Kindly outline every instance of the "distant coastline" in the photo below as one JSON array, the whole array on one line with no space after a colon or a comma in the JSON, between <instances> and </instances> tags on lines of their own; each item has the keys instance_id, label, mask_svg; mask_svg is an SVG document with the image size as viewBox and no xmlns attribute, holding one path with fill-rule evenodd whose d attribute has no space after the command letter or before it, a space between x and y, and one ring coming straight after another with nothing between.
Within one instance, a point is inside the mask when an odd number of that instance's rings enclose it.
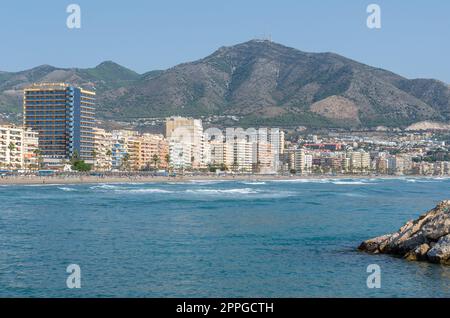
<instances>
[{"instance_id":1,"label":"distant coastline","mask_svg":"<svg viewBox=\"0 0 450 318\"><path fill-rule=\"evenodd\" d=\"M404 178L425 179L441 179L447 177L415 175L402 176L384 175L309 175L305 176L253 175L228 175L222 176L203 175L199 176L178 176L174 177L158 176L66 176L53 176L49 177L29 176L8 176L0 178L0 185L51 185L74 184L102 184L125 183L162 183L169 182L174 183L178 182L221 181L249 181L253 182L264 181L314 180L341 179L339 180L352 179L400 179Z\"/></svg>"}]
</instances>

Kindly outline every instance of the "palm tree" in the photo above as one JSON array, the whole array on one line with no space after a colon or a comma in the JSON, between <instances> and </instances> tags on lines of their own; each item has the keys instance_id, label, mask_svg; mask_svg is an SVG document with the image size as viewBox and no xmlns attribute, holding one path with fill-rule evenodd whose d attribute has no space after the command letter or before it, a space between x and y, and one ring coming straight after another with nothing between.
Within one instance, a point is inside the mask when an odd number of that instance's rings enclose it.
<instances>
[{"instance_id":1,"label":"palm tree","mask_svg":"<svg viewBox=\"0 0 450 318\"><path fill-rule=\"evenodd\" d=\"M80 160L80 158L79 153L77 149L76 148L73 152L72 158L71 159L71 163L73 164Z\"/></svg>"},{"instance_id":2,"label":"palm tree","mask_svg":"<svg viewBox=\"0 0 450 318\"><path fill-rule=\"evenodd\" d=\"M16 149L16 145L12 142L10 142L8 146L8 148L10 152L10 167L13 167L13 163L11 161L11 153Z\"/></svg>"},{"instance_id":3,"label":"palm tree","mask_svg":"<svg viewBox=\"0 0 450 318\"><path fill-rule=\"evenodd\" d=\"M93 159L93 166L94 170L93 168L94 171L96 168L97 162L96 157L97 159L97 153L95 149L93 149L91 154Z\"/></svg>"},{"instance_id":4,"label":"palm tree","mask_svg":"<svg viewBox=\"0 0 450 318\"><path fill-rule=\"evenodd\" d=\"M238 162L236 158L234 158L232 165L234 173L235 172L236 172L239 165L238 166Z\"/></svg>"},{"instance_id":5,"label":"palm tree","mask_svg":"<svg viewBox=\"0 0 450 318\"><path fill-rule=\"evenodd\" d=\"M109 148L106 152L106 154L108 161L105 168L107 169L111 169L112 165L112 150L110 149Z\"/></svg>"},{"instance_id":6,"label":"palm tree","mask_svg":"<svg viewBox=\"0 0 450 318\"><path fill-rule=\"evenodd\" d=\"M10 142L9 146L8 144L8 148L11 152L14 151L16 149L16 145L12 142Z\"/></svg>"},{"instance_id":7,"label":"palm tree","mask_svg":"<svg viewBox=\"0 0 450 318\"><path fill-rule=\"evenodd\" d=\"M121 163L122 168L126 168L124 169L127 170L129 169L129 165L130 155L127 153L125 153L122 158Z\"/></svg>"},{"instance_id":8,"label":"palm tree","mask_svg":"<svg viewBox=\"0 0 450 318\"><path fill-rule=\"evenodd\" d=\"M40 149L34 149L33 152L36 157L37 157L38 165L37 163L37 167L39 170L42 166L42 153Z\"/></svg>"},{"instance_id":9,"label":"palm tree","mask_svg":"<svg viewBox=\"0 0 450 318\"><path fill-rule=\"evenodd\" d=\"M156 154L155 153L152 157L152 161L154 165L155 170L156 169L158 164L159 164L160 160L158 155Z\"/></svg>"},{"instance_id":10,"label":"palm tree","mask_svg":"<svg viewBox=\"0 0 450 318\"><path fill-rule=\"evenodd\" d=\"M170 173L171 170L170 161L170 155L168 152L165 156L166 165L167 169Z\"/></svg>"}]
</instances>

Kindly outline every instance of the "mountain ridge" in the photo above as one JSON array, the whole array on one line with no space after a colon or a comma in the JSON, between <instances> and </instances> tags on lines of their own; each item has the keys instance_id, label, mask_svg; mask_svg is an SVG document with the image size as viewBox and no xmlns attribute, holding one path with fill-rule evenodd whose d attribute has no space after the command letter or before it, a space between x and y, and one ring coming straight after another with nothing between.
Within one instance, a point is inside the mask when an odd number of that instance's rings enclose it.
<instances>
[{"instance_id":1,"label":"mountain ridge","mask_svg":"<svg viewBox=\"0 0 450 318\"><path fill-rule=\"evenodd\" d=\"M281 126L344 127L408 126L416 122L429 121L447 122L450 118L450 86L444 82L432 79L408 79L389 71L364 64L331 52L309 53L269 41L253 40L232 46L223 46L204 58L191 62L182 63L165 70L157 70L140 74L111 61L105 61L92 68L58 68L48 65L43 65L21 72L0 72L0 112L20 112L20 90L31 82L54 81L63 81L81 85L92 84L96 86L98 94L98 114L101 119L130 120L141 117L163 117L173 115L195 116L228 115L241 117L241 124L251 125L276 124Z\"/></svg>"}]
</instances>

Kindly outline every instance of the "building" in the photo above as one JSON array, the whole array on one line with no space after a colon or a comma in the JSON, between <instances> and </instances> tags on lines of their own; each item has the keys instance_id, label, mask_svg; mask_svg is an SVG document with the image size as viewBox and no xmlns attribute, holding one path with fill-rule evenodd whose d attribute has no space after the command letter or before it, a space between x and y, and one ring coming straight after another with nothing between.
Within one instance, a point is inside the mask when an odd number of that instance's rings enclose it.
<instances>
[{"instance_id":1,"label":"building","mask_svg":"<svg viewBox=\"0 0 450 318\"><path fill-rule=\"evenodd\" d=\"M369 170L371 166L370 154L364 151L352 151L347 154L349 159L350 159L350 167L352 172L355 173L360 172L364 172Z\"/></svg>"},{"instance_id":2,"label":"building","mask_svg":"<svg viewBox=\"0 0 450 318\"><path fill-rule=\"evenodd\" d=\"M93 154L94 146L94 142L95 96L95 92L67 84L61 83L44 83L40 84L36 84L24 89L23 108L24 127L30 128L39 133L39 147L45 163L50 164L61 164L63 161L72 159L76 154L88 163L94 163L94 158Z\"/></svg>"},{"instance_id":3,"label":"building","mask_svg":"<svg viewBox=\"0 0 450 318\"><path fill-rule=\"evenodd\" d=\"M206 141L203 131L202 121L198 119L179 117L171 117L166 119L166 137L170 144L172 142L172 149L183 149L183 156L190 157L189 164L193 169L205 168L208 162L207 162L205 145ZM179 143L182 145L174 147L173 143ZM171 154L170 158L175 160L179 159L174 159Z\"/></svg>"},{"instance_id":4,"label":"building","mask_svg":"<svg viewBox=\"0 0 450 318\"><path fill-rule=\"evenodd\" d=\"M295 149L294 152L294 163L295 171L300 174L310 173L312 172L313 160L313 156L310 154L306 153L305 149L301 148L299 149Z\"/></svg>"},{"instance_id":5,"label":"building","mask_svg":"<svg viewBox=\"0 0 450 318\"><path fill-rule=\"evenodd\" d=\"M94 158L95 160L94 169L106 171L112 169L112 152L113 144L112 133L107 132L103 129L99 128L93 128L94 136Z\"/></svg>"},{"instance_id":6,"label":"building","mask_svg":"<svg viewBox=\"0 0 450 318\"><path fill-rule=\"evenodd\" d=\"M285 134L278 128L260 128L258 129L247 129L245 137L250 142L254 143L253 163L254 171L259 172L273 173L281 170L281 166L280 159L284 152ZM238 134L238 137L244 138Z\"/></svg>"},{"instance_id":7,"label":"building","mask_svg":"<svg viewBox=\"0 0 450 318\"><path fill-rule=\"evenodd\" d=\"M228 141L232 150L232 157L231 168L233 171L246 172L252 172L254 168L254 163L253 159L254 155L254 147L256 147L256 143L249 141L245 139L236 138L236 139L232 141Z\"/></svg>"},{"instance_id":8,"label":"building","mask_svg":"<svg viewBox=\"0 0 450 318\"><path fill-rule=\"evenodd\" d=\"M268 136L268 141L271 145L272 147L273 163L273 167L274 171L280 171L282 167L281 166L281 160L283 153L284 155L285 139L285 135L284 131L283 131L278 128L271 128L269 133Z\"/></svg>"},{"instance_id":9,"label":"building","mask_svg":"<svg viewBox=\"0 0 450 318\"><path fill-rule=\"evenodd\" d=\"M276 158L274 154L275 149L272 144L268 143L259 142L253 145L253 156L252 160L253 164L253 171L259 173L271 173L276 171L275 166L275 162Z\"/></svg>"},{"instance_id":10,"label":"building","mask_svg":"<svg viewBox=\"0 0 450 318\"><path fill-rule=\"evenodd\" d=\"M225 142L222 140L213 140L209 142L210 158L210 164L213 166L224 166L224 168L230 169L233 163L233 147L232 143Z\"/></svg>"},{"instance_id":11,"label":"building","mask_svg":"<svg viewBox=\"0 0 450 318\"><path fill-rule=\"evenodd\" d=\"M192 168L191 153L192 153L191 144L189 143L183 143L175 141L169 142L169 147L170 167L179 170L188 169Z\"/></svg>"},{"instance_id":12,"label":"building","mask_svg":"<svg viewBox=\"0 0 450 318\"><path fill-rule=\"evenodd\" d=\"M163 135L155 134L144 134L139 138L140 142L140 149L139 168L140 170L153 168L151 169L167 168L168 164L167 160L169 152L169 146L165 139Z\"/></svg>"},{"instance_id":13,"label":"building","mask_svg":"<svg viewBox=\"0 0 450 318\"><path fill-rule=\"evenodd\" d=\"M41 164L41 158L39 147L39 142L38 133L30 129L22 128L22 140L23 138L22 151L23 164L22 168L28 170L35 169L39 169Z\"/></svg>"},{"instance_id":14,"label":"building","mask_svg":"<svg viewBox=\"0 0 450 318\"><path fill-rule=\"evenodd\" d=\"M130 168L129 162L128 145L128 138L136 134L135 132L126 130L112 130L112 148L111 163L112 169L117 170L124 170Z\"/></svg>"},{"instance_id":15,"label":"building","mask_svg":"<svg viewBox=\"0 0 450 318\"><path fill-rule=\"evenodd\" d=\"M0 129L0 169L25 169L29 170L38 168L39 159L38 148L38 134L29 129L25 129L12 126L2 126Z\"/></svg>"}]
</instances>

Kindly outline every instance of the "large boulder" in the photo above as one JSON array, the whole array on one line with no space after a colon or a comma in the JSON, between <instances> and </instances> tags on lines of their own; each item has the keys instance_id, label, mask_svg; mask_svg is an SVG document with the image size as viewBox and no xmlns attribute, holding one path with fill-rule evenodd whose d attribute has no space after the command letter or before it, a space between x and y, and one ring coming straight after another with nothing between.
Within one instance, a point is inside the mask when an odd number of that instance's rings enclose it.
<instances>
[{"instance_id":1,"label":"large boulder","mask_svg":"<svg viewBox=\"0 0 450 318\"><path fill-rule=\"evenodd\" d=\"M420 217L416 220L407 222L400 230L392 234L387 234L364 242L359 246L359 250L374 254L382 253L401 256L409 260L418 261L426 261L450 265L450 200L440 202L434 209L433 209Z\"/></svg>"},{"instance_id":2,"label":"large boulder","mask_svg":"<svg viewBox=\"0 0 450 318\"><path fill-rule=\"evenodd\" d=\"M446 235L446 236L441 237L437 243L427 252L428 260L435 263L440 263L449 265L450 263L450 235Z\"/></svg>"}]
</instances>

